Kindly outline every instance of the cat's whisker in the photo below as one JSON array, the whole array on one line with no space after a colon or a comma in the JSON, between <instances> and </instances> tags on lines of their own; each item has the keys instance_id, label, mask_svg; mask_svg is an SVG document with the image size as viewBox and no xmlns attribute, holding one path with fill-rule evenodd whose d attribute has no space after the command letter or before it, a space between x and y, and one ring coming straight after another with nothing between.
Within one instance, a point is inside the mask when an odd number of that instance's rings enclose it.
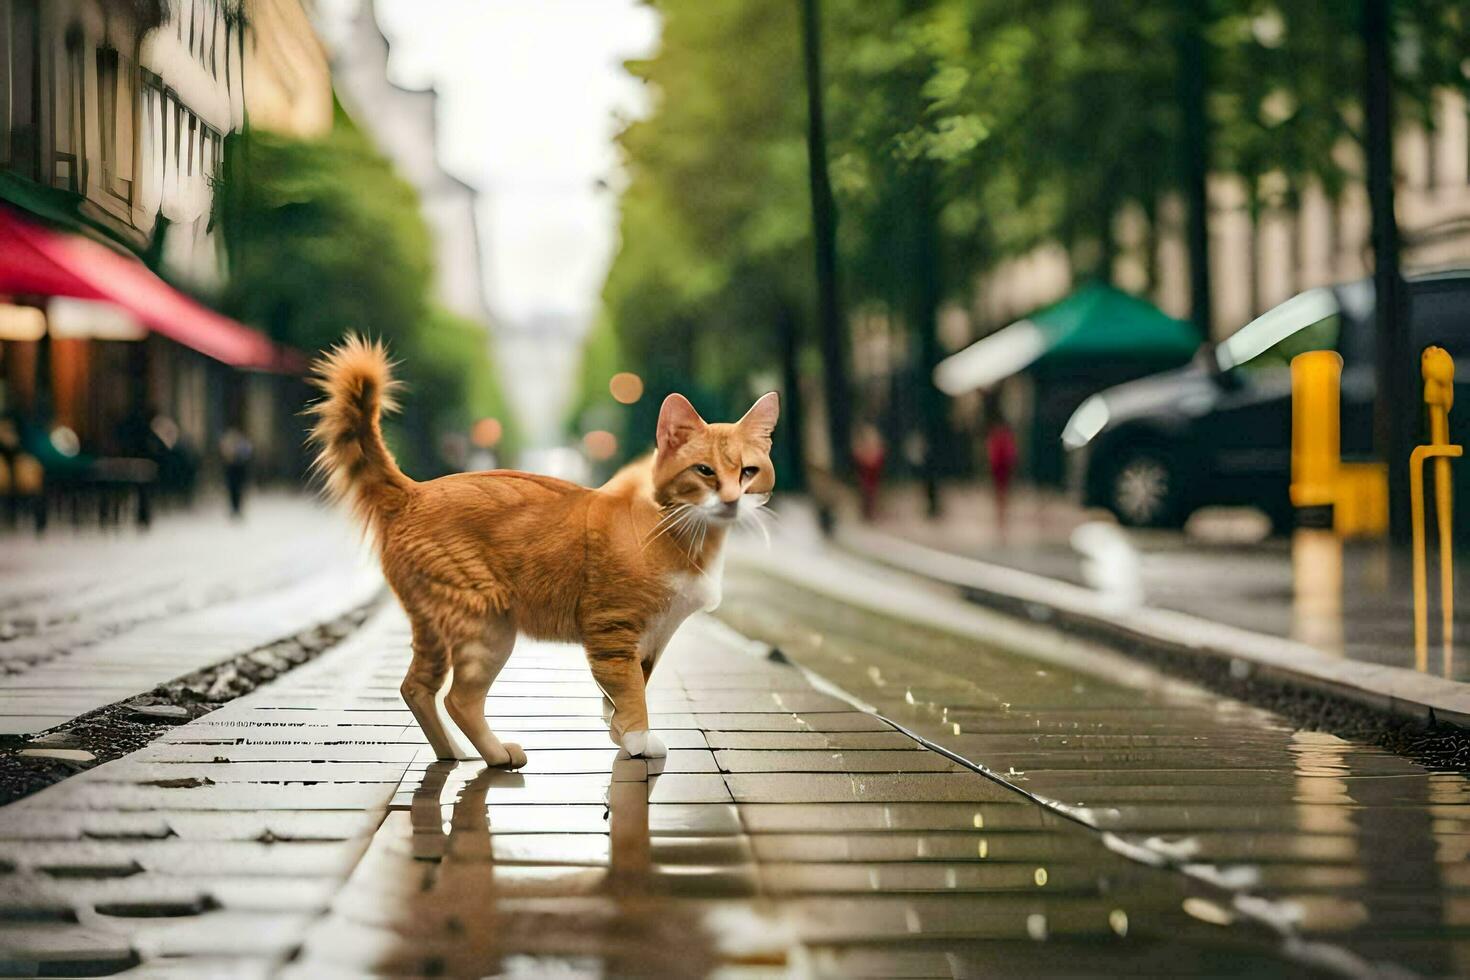
<instances>
[{"instance_id":1,"label":"cat's whisker","mask_svg":"<svg viewBox=\"0 0 1470 980\"><path fill-rule=\"evenodd\" d=\"M760 530L763 537L768 548L770 548L772 543L770 533L770 529L767 522L774 517L773 515L763 510L757 510L752 512L756 525Z\"/></svg>"},{"instance_id":2,"label":"cat's whisker","mask_svg":"<svg viewBox=\"0 0 1470 980\"><path fill-rule=\"evenodd\" d=\"M665 534L674 534L680 525L686 523L691 515L692 505L681 503L672 506L668 513L663 517L650 533L643 546L644 550L659 537Z\"/></svg>"},{"instance_id":3,"label":"cat's whisker","mask_svg":"<svg viewBox=\"0 0 1470 980\"><path fill-rule=\"evenodd\" d=\"M740 515L740 519L745 522L748 517L748 523L758 530L763 539L768 550L771 546L771 538L767 528L764 522L761 518L761 513L759 508Z\"/></svg>"}]
</instances>

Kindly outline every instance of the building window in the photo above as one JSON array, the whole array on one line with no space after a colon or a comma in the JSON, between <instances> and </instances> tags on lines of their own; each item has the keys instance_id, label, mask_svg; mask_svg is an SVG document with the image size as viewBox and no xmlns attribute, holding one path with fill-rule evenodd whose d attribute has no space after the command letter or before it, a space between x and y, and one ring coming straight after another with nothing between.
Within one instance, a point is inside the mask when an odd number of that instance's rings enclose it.
<instances>
[{"instance_id":1,"label":"building window","mask_svg":"<svg viewBox=\"0 0 1470 980\"><path fill-rule=\"evenodd\" d=\"M218 0L211 0L212 13L208 47L209 68L212 76L217 79L219 74L218 70L217 49L218 33L220 14L220 6Z\"/></svg>"},{"instance_id":2,"label":"building window","mask_svg":"<svg viewBox=\"0 0 1470 980\"><path fill-rule=\"evenodd\" d=\"M86 126L85 117L86 90L85 84L84 40L80 26L73 24L66 32L65 43L64 68L54 75L54 150L51 168L52 185L76 193L84 193L87 185L85 135Z\"/></svg>"},{"instance_id":3,"label":"building window","mask_svg":"<svg viewBox=\"0 0 1470 980\"><path fill-rule=\"evenodd\" d=\"M100 156L103 189L127 202L131 202L135 117L135 89L132 65L114 47L98 49L96 71L98 95L96 100L101 140Z\"/></svg>"},{"instance_id":4,"label":"building window","mask_svg":"<svg viewBox=\"0 0 1470 980\"><path fill-rule=\"evenodd\" d=\"M32 179L36 178L38 145L36 129L37 90L37 0L0 0L0 166Z\"/></svg>"},{"instance_id":5,"label":"building window","mask_svg":"<svg viewBox=\"0 0 1470 980\"><path fill-rule=\"evenodd\" d=\"M96 53L96 65L98 122L101 139L100 158L104 183L110 186L115 173L116 162L118 155L117 132L119 56L117 50L111 47L98 49Z\"/></svg>"}]
</instances>

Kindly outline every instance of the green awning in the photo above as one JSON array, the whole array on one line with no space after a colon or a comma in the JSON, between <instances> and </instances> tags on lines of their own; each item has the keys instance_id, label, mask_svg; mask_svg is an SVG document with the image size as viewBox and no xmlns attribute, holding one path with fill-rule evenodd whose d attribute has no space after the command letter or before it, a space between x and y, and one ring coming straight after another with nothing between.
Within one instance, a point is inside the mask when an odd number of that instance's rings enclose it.
<instances>
[{"instance_id":1,"label":"green awning","mask_svg":"<svg viewBox=\"0 0 1470 980\"><path fill-rule=\"evenodd\" d=\"M936 386L952 396L991 386L1037 364L1055 365L1101 359L1146 361L1151 363L1182 362L1191 357L1199 346L1199 338L1192 325L1164 314L1150 303L1105 284L1090 282L1063 299L997 331L942 362L933 373Z\"/></svg>"}]
</instances>

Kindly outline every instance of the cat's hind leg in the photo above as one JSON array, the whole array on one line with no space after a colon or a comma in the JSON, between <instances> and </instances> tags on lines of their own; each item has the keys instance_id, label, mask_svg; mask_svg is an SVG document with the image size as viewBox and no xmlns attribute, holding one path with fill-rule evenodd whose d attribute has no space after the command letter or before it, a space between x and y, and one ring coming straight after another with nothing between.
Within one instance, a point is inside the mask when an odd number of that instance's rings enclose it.
<instances>
[{"instance_id":1,"label":"cat's hind leg","mask_svg":"<svg viewBox=\"0 0 1470 980\"><path fill-rule=\"evenodd\" d=\"M516 638L515 625L508 614L491 614L481 637L460 643L453 649L453 677L444 702L450 716L489 766L517 769L526 765L527 755L517 743L502 743L489 726L485 713L487 691L510 657Z\"/></svg>"},{"instance_id":2,"label":"cat's hind leg","mask_svg":"<svg viewBox=\"0 0 1470 980\"><path fill-rule=\"evenodd\" d=\"M413 658L400 688L401 694L439 760L456 759L457 751L438 710L437 697L450 668L448 651L425 622L415 619L413 623Z\"/></svg>"}]
</instances>

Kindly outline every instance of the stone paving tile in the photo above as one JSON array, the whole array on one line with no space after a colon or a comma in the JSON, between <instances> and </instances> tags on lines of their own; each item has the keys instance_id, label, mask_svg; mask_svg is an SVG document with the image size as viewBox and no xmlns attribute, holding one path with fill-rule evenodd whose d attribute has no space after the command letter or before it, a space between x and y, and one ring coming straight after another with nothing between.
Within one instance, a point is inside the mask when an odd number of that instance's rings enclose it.
<instances>
[{"instance_id":1,"label":"stone paving tile","mask_svg":"<svg viewBox=\"0 0 1470 980\"><path fill-rule=\"evenodd\" d=\"M971 773L905 772L901 773L731 773L724 778L736 801L743 803L770 802L810 802L983 801L1006 798L1008 791Z\"/></svg>"},{"instance_id":2,"label":"stone paving tile","mask_svg":"<svg viewBox=\"0 0 1470 980\"><path fill-rule=\"evenodd\" d=\"M0 840L12 841L83 840L156 840L175 837L187 840L342 840L369 835L382 819L383 809L338 810L169 811L165 810L128 811L107 809L94 811L62 810L34 807L22 810L11 807L0 821Z\"/></svg>"},{"instance_id":3,"label":"stone paving tile","mask_svg":"<svg viewBox=\"0 0 1470 980\"><path fill-rule=\"evenodd\" d=\"M741 819L751 832L776 833L828 833L879 831L1041 830L1064 822L1062 818L1017 796L979 803L925 802L813 804L809 803L743 803L738 807Z\"/></svg>"},{"instance_id":4,"label":"stone paving tile","mask_svg":"<svg viewBox=\"0 0 1470 980\"><path fill-rule=\"evenodd\" d=\"M850 710L844 711L792 713L698 713L693 716L693 726L712 732L879 732L891 730L879 720L867 714Z\"/></svg>"},{"instance_id":5,"label":"stone paving tile","mask_svg":"<svg viewBox=\"0 0 1470 980\"><path fill-rule=\"evenodd\" d=\"M14 920L27 909L50 905L64 910L69 915L90 909L101 915L128 917L191 915L214 906L241 911L325 911L340 884L339 876L202 874L186 876L145 872L124 878L106 879L56 878L41 874L18 874L7 879L7 890L0 894L0 920Z\"/></svg>"},{"instance_id":6,"label":"stone paving tile","mask_svg":"<svg viewBox=\"0 0 1470 980\"><path fill-rule=\"evenodd\" d=\"M890 729L878 731L840 732L811 732L805 731L785 732L713 731L705 733L709 746L717 750L828 750L839 751L852 750L921 752L923 747L901 733Z\"/></svg>"},{"instance_id":7,"label":"stone paving tile","mask_svg":"<svg viewBox=\"0 0 1470 980\"><path fill-rule=\"evenodd\" d=\"M784 864L764 858L758 868L762 887L771 895L798 895L860 893L889 894L909 892L1010 893L1035 894L1043 886L1048 894L1097 895L1108 887L1108 878L1091 865L1048 864L1045 877L1039 877L1033 863L914 862L858 863L809 862Z\"/></svg>"},{"instance_id":8,"label":"stone paving tile","mask_svg":"<svg viewBox=\"0 0 1470 980\"><path fill-rule=\"evenodd\" d=\"M791 773L816 772L877 773L947 772L971 771L935 753L902 751L837 751L781 750L752 751L733 750L714 752L714 758L721 771L736 773L782 772Z\"/></svg>"},{"instance_id":9,"label":"stone paving tile","mask_svg":"<svg viewBox=\"0 0 1470 980\"><path fill-rule=\"evenodd\" d=\"M127 873L175 874L188 877L211 873L231 875L271 875L296 874L312 876L346 874L358 858L352 846L340 841L208 841L169 839L152 841L93 841L46 843L32 842L0 842L0 858L23 871L61 877L109 877L120 869L135 869Z\"/></svg>"},{"instance_id":10,"label":"stone paving tile","mask_svg":"<svg viewBox=\"0 0 1470 980\"><path fill-rule=\"evenodd\" d=\"M104 926L91 926L69 923L26 923L0 923L0 962L11 975L25 976L108 975L136 964L139 957L128 938Z\"/></svg>"},{"instance_id":11,"label":"stone paving tile","mask_svg":"<svg viewBox=\"0 0 1470 980\"><path fill-rule=\"evenodd\" d=\"M322 744L288 743L279 742L231 744L223 748L217 744L176 743L150 746L130 756L129 760L136 763L151 763L166 766L219 762L246 764L288 762L316 762L322 759ZM417 744L406 741L400 744L378 743L348 744L332 744L331 763L371 762L412 763L423 751Z\"/></svg>"},{"instance_id":12,"label":"stone paving tile","mask_svg":"<svg viewBox=\"0 0 1470 980\"><path fill-rule=\"evenodd\" d=\"M809 966L811 976L820 980L866 980L870 978L964 978L1042 976L1253 977L1279 973L1281 964L1261 951L1195 934L1185 942L1153 937L1120 943L1113 939L1075 939L1050 936L1043 943L1032 940L948 941L891 938L881 941L812 948Z\"/></svg>"},{"instance_id":13,"label":"stone paving tile","mask_svg":"<svg viewBox=\"0 0 1470 980\"><path fill-rule=\"evenodd\" d=\"M985 832L934 834L877 833L860 835L831 833L806 835L798 834L760 835L753 838L754 851L762 861L789 862L812 861L822 863L845 861L865 863L925 861L973 861L986 863L1079 861L1097 853L1097 843L1084 834L1059 833L1054 830L1039 833L1009 832L993 834Z\"/></svg>"}]
</instances>

